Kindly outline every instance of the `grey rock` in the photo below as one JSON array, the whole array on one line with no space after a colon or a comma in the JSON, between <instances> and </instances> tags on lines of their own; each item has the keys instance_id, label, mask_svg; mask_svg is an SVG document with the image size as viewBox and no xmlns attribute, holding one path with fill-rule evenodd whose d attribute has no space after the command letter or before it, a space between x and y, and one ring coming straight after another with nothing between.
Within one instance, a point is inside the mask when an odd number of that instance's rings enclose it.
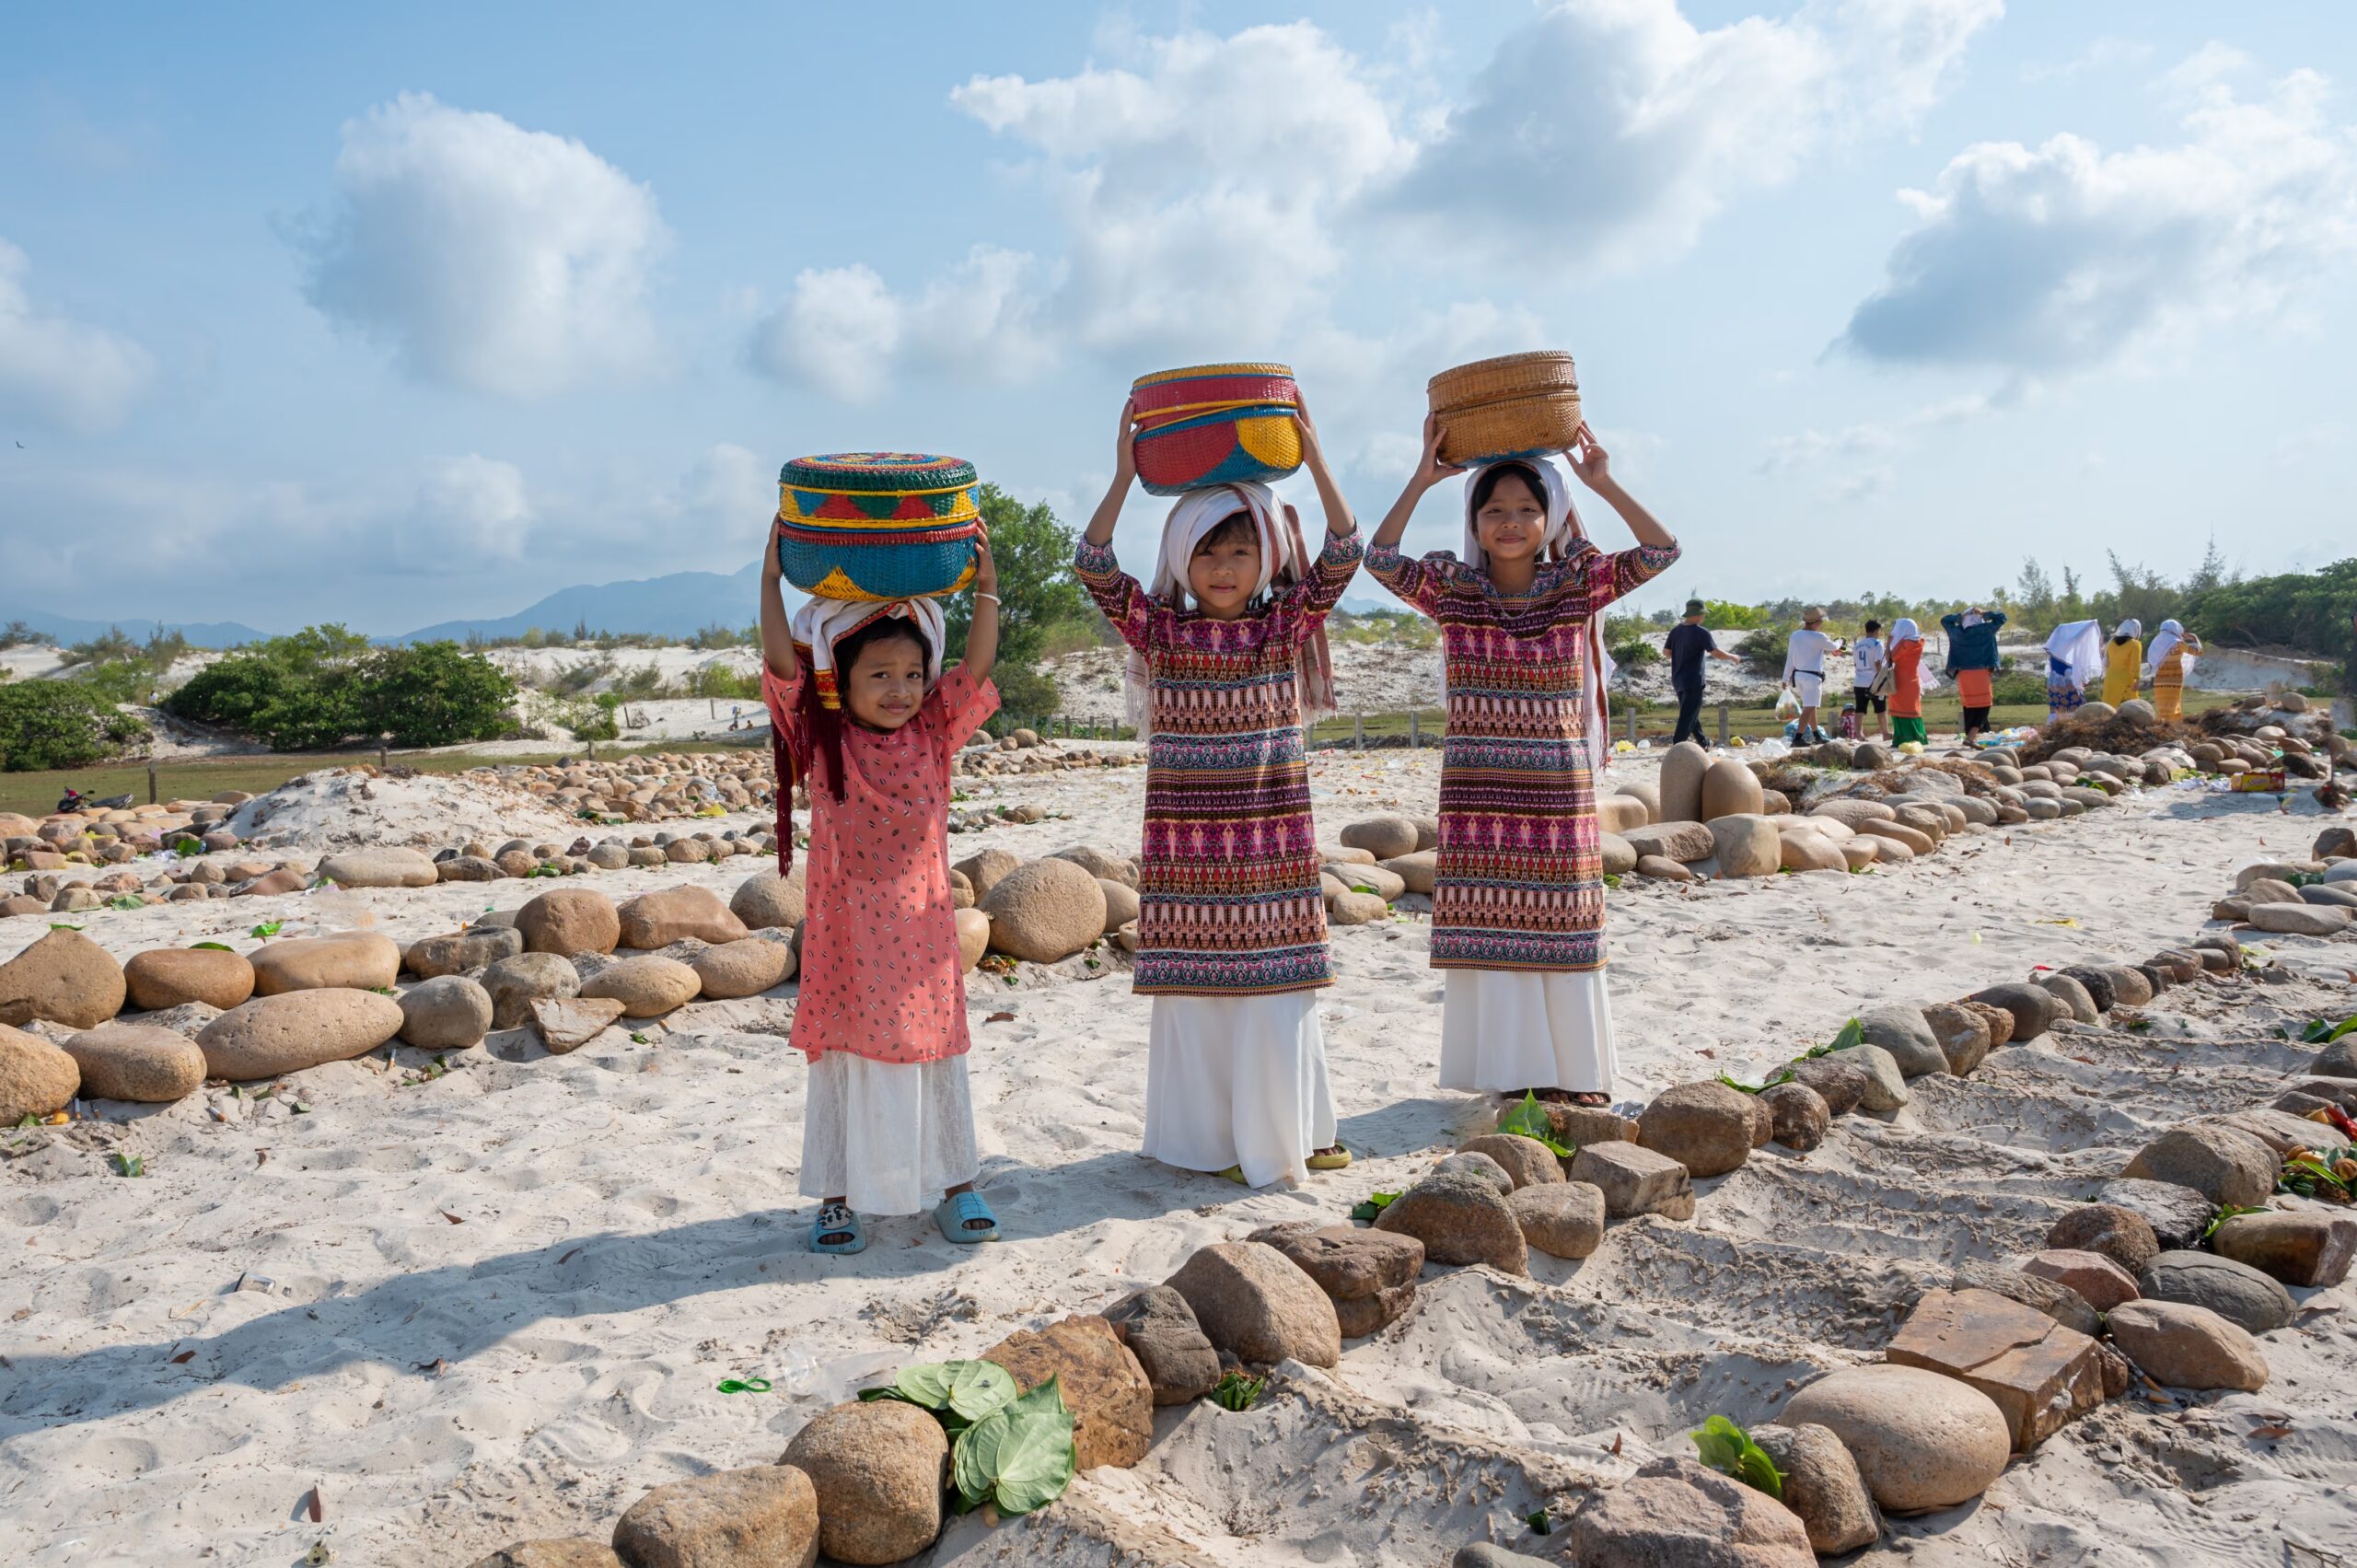
<instances>
[{"instance_id":1,"label":"grey rock","mask_svg":"<svg viewBox=\"0 0 2357 1568\"><path fill-rule=\"evenodd\" d=\"M2138 1276L2138 1290L2145 1298L2197 1306L2209 1309L2252 1334L2266 1333L2288 1324L2295 1307L2287 1288L2258 1269L2206 1251L2175 1250L2159 1253Z\"/></svg>"}]
</instances>

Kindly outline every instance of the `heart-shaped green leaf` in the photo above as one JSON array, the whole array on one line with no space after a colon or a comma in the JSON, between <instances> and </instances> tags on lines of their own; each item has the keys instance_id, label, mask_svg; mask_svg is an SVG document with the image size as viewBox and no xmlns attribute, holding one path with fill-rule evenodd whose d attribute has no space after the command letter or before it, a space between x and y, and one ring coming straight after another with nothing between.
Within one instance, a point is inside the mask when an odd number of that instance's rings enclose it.
<instances>
[{"instance_id":1,"label":"heart-shaped green leaf","mask_svg":"<svg viewBox=\"0 0 2357 1568\"><path fill-rule=\"evenodd\" d=\"M992 1501L1003 1516L1031 1512L1062 1495L1075 1472L1074 1423L1062 1399L1058 1379L1052 1378L981 1421L958 1437L953 1459L953 1477L961 1500L970 1507Z\"/></svg>"}]
</instances>

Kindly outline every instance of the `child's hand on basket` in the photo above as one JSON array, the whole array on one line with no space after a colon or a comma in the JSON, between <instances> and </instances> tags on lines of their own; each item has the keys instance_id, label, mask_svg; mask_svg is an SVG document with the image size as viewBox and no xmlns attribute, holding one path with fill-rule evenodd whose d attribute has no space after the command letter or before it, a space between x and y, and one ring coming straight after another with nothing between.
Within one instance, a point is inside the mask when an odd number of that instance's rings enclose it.
<instances>
[{"instance_id":1,"label":"child's hand on basket","mask_svg":"<svg viewBox=\"0 0 2357 1568\"><path fill-rule=\"evenodd\" d=\"M1135 480L1137 471L1134 447L1136 436L1136 411L1134 397L1124 402L1117 442L1115 474L1115 484L1124 487Z\"/></svg>"},{"instance_id":2,"label":"child's hand on basket","mask_svg":"<svg viewBox=\"0 0 2357 1568\"><path fill-rule=\"evenodd\" d=\"M1446 479L1467 471L1462 466L1444 463L1438 454L1445 435L1437 413L1428 413L1423 424L1422 447L1417 467L1411 480L1411 486L1419 491L1428 490Z\"/></svg>"},{"instance_id":3,"label":"child's hand on basket","mask_svg":"<svg viewBox=\"0 0 2357 1568\"><path fill-rule=\"evenodd\" d=\"M1295 427L1304 462L1314 470L1324 459L1315 426L1306 401L1296 390L1296 405L1292 418Z\"/></svg>"},{"instance_id":4,"label":"child's hand on basket","mask_svg":"<svg viewBox=\"0 0 2357 1568\"><path fill-rule=\"evenodd\" d=\"M1602 447L1591 427L1583 420L1575 433L1573 447L1565 450L1564 457L1574 472L1589 489L1600 491L1612 482L1608 453Z\"/></svg>"},{"instance_id":5,"label":"child's hand on basket","mask_svg":"<svg viewBox=\"0 0 2357 1568\"><path fill-rule=\"evenodd\" d=\"M994 560L990 548L987 521L978 521L974 545L975 562L972 587L976 593L996 596L998 581Z\"/></svg>"}]
</instances>

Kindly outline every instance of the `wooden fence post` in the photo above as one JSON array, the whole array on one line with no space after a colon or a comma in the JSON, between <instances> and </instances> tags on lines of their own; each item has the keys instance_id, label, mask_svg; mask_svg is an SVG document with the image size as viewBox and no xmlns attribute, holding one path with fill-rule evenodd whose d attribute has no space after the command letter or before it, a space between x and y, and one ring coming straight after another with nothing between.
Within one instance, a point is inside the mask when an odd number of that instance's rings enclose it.
<instances>
[{"instance_id":1,"label":"wooden fence post","mask_svg":"<svg viewBox=\"0 0 2357 1568\"><path fill-rule=\"evenodd\" d=\"M1729 744L1730 735L1730 703L1723 699L1717 705L1717 718L1718 744L1723 748Z\"/></svg>"},{"instance_id":2,"label":"wooden fence post","mask_svg":"<svg viewBox=\"0 0 2357 1568\"><path fill-rule=\"evenodd\" d=\"M146 771L147 776L147 802L152 805L157 803L157 772L156 764L152 761L147 763Z\"/></svg>"},{"instance_id":3,"label":"wooden fence post","mask_svg":"<svg viewBox=\"0 0 2357 1568\"><path fill-rule=\"evenodd\" d=\"M1353 749L1364 751L1365 744L1363 714L1353 714Z\"/></svg>"},{"instance_id":4,"label":"wooden fence post","mask_svg":"<svg viewBox=\"0 0 2357 1568\"><path fill-rule=\"evenodd\" d=\"M1420 715L1412 710L1409 713L1409 730L1411 749L1421 749Z\"/></svg>"}]
</instances>

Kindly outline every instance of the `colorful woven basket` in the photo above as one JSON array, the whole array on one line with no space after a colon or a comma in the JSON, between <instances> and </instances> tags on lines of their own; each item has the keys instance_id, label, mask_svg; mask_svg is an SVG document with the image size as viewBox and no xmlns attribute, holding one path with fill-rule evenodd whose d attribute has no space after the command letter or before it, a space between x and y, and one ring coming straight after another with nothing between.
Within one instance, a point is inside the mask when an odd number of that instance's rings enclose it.
<instances>
[{"instance_id":1,"label":"colorful woven basket","mask_svg":"<svg viewBox=\"0 0 2357 1568\"><path fill-rule=\"evenodd\" d=\"M1300 403L1291 368L1277 364L1231 364L1185 367L1141 377L1132 386L1136 420L1135 459L1140 480L1149 493L1165 496L1224 483L1278 481L1297 470L1303 459L1295 416Z\"/></svg>"},{"instance_id":2,"label":"colorful woven basket","mask_svg":"<svg viewBox=\"0 0 2357 1568\"><path fill-rule=\"evenodd\" d=\"M881 601L946 595L968 585L974 571L974 541L980 527L979 489L973 466L961 459L924 453L860 452L806 457L785 463L781 472L776 546L783 573L795 587L817 598L858 601Z\"/></svg>"},{"instance_id":3,"label":"colorful woven basket","mask_svg":"<svg viewBox=\"0 0 2357 1568\"><path fill-rule=\"evenodd\" d=\"M1570 447L1583 417L1574 362L1567 352L1539 351L1480 361L1444 371L1427 383L1430 407L1442 424L1441 461L1464 465L1559 452Z\"/></svg>"}]
</instances>

